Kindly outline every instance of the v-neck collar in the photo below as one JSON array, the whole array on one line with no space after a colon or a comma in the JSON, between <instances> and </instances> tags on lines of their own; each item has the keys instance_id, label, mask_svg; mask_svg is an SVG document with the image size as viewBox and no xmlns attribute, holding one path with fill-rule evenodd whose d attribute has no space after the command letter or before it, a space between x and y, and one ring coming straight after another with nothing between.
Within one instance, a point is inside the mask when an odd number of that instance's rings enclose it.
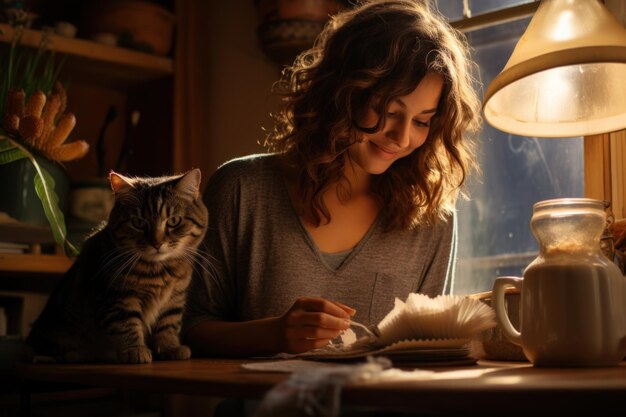
<instances>
[{"instance_id":1,"label":"v-neck collar","mask_svg":"<svg viewBox=\"0 0 626 417\"><path fill-rule=\"evenodd\" d=\"M315 254L320 263L327 269L335 273L344 270L350 264L352 260L361 250L373 234L379 221L380 213L376 218L369 228L366 233L352 249L346 258L337 269L332 268L326 261L322 252L317 245L307 228L303 224L301 219L294 210L293 212L300 227L302 233L310 248Z\"/></svg>"},{"instance_id":2,"label":"v-neck collar","mask_svg":"<svg viewBox=\"0 0 626 417\"><path fill-rule=\"evenodd\" d=\"M289 189L286 180L279 168L277 172L280 177L283 190L283 197L291 209L292 216L293 216L301 231L302 236L322 266L333 273L337 273L345 269L350 264L352 260L361 250L374 233L381 219L381 212L380 210L375 219L369 227L366 233L352 249L350 253L342 263L339 268L335 269L328 265L325 260L322 252L306 227L303 223L295 208L294 204L289 193Z\"/></svg>"}]
</instances>

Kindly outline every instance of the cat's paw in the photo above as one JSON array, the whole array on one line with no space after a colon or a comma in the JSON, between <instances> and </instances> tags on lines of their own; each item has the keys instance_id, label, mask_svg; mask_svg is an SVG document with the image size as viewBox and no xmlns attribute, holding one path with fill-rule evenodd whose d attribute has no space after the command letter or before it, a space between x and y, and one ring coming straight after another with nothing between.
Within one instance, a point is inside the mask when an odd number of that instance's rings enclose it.
<instances>
[{"instance_id":1,"label":"cat's paw","mask_svg":"<svg viewBox=\"0 0 626 417\"><path fill-rule=\"evenodd\" d=\"M191 356L191 351L189 347L184 345L180 345L172 349L166 350L160 350L156 355L157 358L161 360L188 360Z\"/></svg>"},{"instance_id":2,"label":"cat's paw","mask_svg":"<svg viewBox=\"0 0 626 417\"><path fill-rule=\"evenodd\" d=\"M135 364L148 363L152 362L152 353L147 347L143 346L134 346L121 350L118 355L119 362L124 363L130 363Z\"/></svg>"}]
</instances>

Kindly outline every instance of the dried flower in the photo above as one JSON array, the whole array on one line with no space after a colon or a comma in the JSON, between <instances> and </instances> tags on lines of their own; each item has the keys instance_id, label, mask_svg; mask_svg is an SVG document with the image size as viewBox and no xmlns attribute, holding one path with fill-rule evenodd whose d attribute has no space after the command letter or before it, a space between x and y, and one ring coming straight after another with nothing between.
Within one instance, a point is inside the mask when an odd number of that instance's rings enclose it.
<instances>
[{"instance_id":1,"label":"dried flower","mask_svg":"<svg viewBox=\"0 0 626 417\"><path fill-rule=\"evenodd\" d=\"M43 92L39 91L32 94L26 104L24 90L11 90L8 94L6 110L3 120L3 126L8 133L19 134L25 144L38 151L49 159L61 162L69 161L83 157L89 151L89 146L85 141L80 140L65 144L76 123L76 117L70 112L64 113L66 98L65 90L61 84L57 82L52 93L48 99Z\"/></svg>"}]
</instances>

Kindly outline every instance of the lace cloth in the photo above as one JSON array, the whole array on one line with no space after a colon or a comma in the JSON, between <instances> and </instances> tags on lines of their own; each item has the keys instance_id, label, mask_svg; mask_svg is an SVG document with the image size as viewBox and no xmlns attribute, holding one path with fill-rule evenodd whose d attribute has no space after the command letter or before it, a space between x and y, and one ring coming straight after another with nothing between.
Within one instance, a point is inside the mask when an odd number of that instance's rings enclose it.
<instances>
[{"instance_id":1,"label":"lace cloth","mask_svg":"<svg viewBox=\"0 0 626 417\"><path fill-rule=\"evenodd\" d=\"M368 378L392 367L390 362L387 358L380 357L376 358L368 358L367 362L354 365L345 365L304 368L292 373L289 378L273 387L264 397L254 417L334 417L339 416L341 392L344 385L350 382Z\"/></svg>"}]
</instances>

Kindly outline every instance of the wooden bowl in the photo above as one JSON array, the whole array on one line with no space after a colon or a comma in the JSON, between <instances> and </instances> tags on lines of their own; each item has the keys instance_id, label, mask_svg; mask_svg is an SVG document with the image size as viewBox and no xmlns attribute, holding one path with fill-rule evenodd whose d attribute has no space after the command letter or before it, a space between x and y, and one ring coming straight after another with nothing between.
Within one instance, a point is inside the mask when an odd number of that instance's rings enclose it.
<instances>
[{"instance_id":1,"label":"wooden bowl","mask_svg":"<svg viewBox=\"0 0 626 417\"><path fill-rule=\"evenodd\" d=\"M174 15L164 7L147 1L137 0L112 0L105 2L101 2L91 10L87 30L91 36L104 33L116 34L120 41L119 45L167 56L172 46L175 21Z\"/></svg>"}]
</instances>

